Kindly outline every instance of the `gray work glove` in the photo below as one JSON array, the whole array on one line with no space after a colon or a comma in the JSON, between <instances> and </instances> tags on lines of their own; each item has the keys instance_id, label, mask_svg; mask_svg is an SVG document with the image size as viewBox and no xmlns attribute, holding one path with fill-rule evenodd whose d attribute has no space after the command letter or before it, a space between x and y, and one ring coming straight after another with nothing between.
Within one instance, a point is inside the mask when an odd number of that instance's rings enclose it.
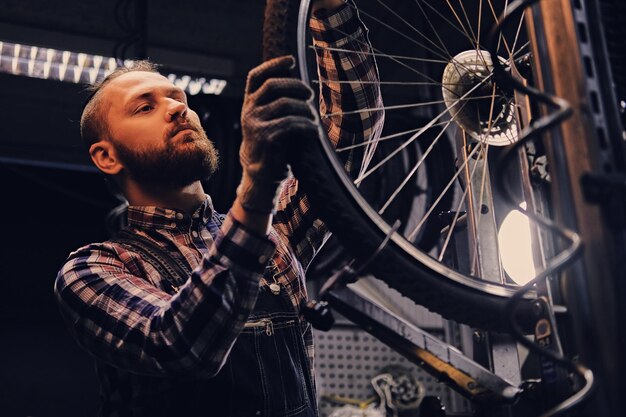
<instances>
[{"instance_id":1,"label":"gray work glove","mask_svg":"<svg viewBox=\"0 0 626 417\"><path fill-rule=\"evenodd\" d=\"M240 149L240 160L243 170L242 180L237 190L237 195L242 206L247 210L259 213L268 214L273 211L279 191L279 184L288 176L287 148L303 136L318 135L317 116L311 104L313 93L311 89L300 80L292 77L292 71L295 65L294 57L284 56L267 61L251 71L248 76L241 119L243 139Z\"/></svg>"}]
</instances>

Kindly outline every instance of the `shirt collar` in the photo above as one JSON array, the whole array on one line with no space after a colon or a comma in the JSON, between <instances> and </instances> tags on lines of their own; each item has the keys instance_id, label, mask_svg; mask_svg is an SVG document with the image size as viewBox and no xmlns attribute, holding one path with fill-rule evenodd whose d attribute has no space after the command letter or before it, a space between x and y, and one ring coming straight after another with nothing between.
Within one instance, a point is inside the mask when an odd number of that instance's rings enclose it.
<instances>
[{"instance_id":1,"label":"shirt collar","mask_svg":"<svg viewBox=\"0 0 626 417\"><path fill-rule=\"evenodd\" d=\"M200 221L206 225L211 218L213 211L213 205L210 196L205 195L205 199L195 211L190 215L179 210L152 206L128 206L128 225L132 227L143 227L172 229L181 228L188 228L192 222L196 222Z\"/></svg>"}]
</instances>

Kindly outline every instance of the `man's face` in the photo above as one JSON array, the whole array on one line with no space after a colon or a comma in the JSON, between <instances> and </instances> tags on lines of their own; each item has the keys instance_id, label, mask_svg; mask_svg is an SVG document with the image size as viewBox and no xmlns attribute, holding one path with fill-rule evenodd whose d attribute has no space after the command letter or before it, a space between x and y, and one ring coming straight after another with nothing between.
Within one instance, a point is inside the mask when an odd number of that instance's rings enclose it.
<instances>
[{"instance_id":1,"label":"man's face","mask_svg":"<svg viewBox=\"0 0 626 417\"><path fill-rule=\"evenodd\" d=\"M217 166L217 153L212 142L207 138L196 113L187 107L187 99L185 93L160 74L148 72L137 71L124 74L113 80L104 88L102 97L110 138L128 175L140 184L170 188L180 188L199 180L209 178Z\"/></svg>"}]
</instances>

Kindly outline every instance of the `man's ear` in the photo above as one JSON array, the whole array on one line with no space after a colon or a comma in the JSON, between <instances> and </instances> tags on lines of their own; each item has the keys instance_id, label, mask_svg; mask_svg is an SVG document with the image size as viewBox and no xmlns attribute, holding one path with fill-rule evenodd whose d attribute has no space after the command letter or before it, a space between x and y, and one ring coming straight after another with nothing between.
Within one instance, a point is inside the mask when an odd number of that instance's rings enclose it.
<instances>
[{"instance_id":1,"label":"man's ear","mask_svg":"<svg viewBox=\"0 0 626 417\"><path fill-rule=\"evenodd\" d=\"M89 153L93 162L100 171L108 175L115 175L120 173L124 167L118 157L114 146L111 141L101 140L91 145L89 149Z\"/></svg>"}]
</instances>

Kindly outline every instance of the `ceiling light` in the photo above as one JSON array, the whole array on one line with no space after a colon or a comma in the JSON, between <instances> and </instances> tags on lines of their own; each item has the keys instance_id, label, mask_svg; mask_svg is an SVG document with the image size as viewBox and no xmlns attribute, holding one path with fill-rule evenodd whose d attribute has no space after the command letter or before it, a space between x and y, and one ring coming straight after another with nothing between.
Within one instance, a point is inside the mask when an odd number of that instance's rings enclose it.
<instances>
[{"instance_id":1,"label":"ceiling light","mask_svg":"<svg viewBox=\"0 0 626 417\"><path fill-rule=\"evenodd\" d=\"M90 84L101 80L118 67L118 62L115 58L78 52L0 41L0 72L14 75L82 84ZM191 95L205 94L210 95L221 95L227 85L227 80L202 77L195 77L188 75L171 73L167 75L168 79ZM132 60L125 60L122 64L126 66L132 63Z\"/></svg>"}]
</instances>

